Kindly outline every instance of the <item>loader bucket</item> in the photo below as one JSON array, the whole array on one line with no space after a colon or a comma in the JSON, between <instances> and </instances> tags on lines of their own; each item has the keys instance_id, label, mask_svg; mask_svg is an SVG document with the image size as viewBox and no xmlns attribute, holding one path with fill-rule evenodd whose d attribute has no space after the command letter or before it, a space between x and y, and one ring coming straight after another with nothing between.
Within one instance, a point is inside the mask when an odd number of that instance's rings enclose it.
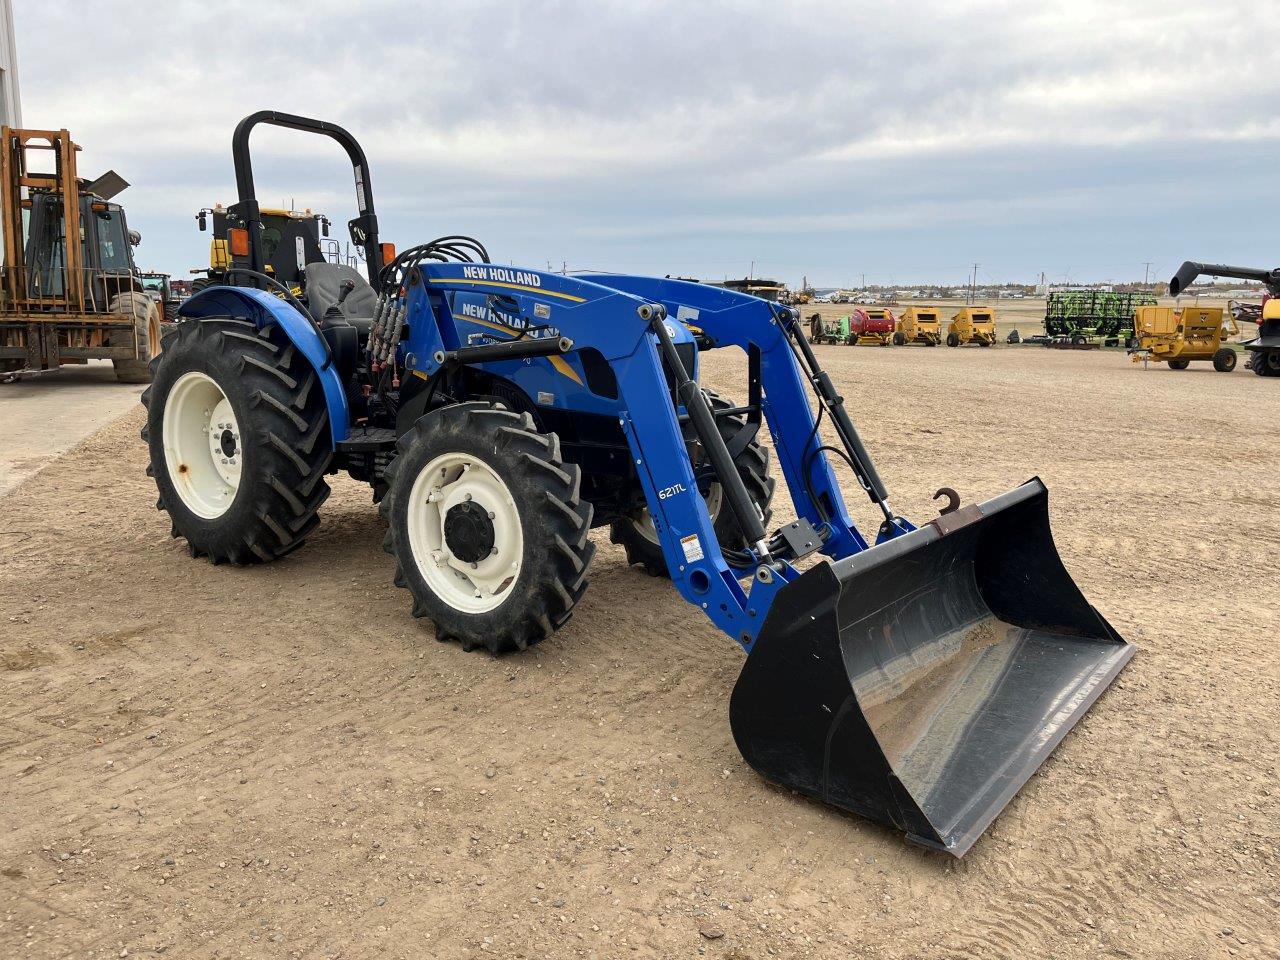
<instances>
[{"instance_id":1,"label":"loader bucket","mask_svg":"<svg viewBox=\"0 0 1280 960\"><path fill-rule=\"evenodd\" d=\"M1046 487L1037 479L986 503L965 508L843 561L819 564L779 590L733 691L729 713L734 737L746 761L764 777L814 798L904 830L911 839L961 857L1135 653L1086 600L1060 561L1050 533Z\"/></svg>"}]
</instances>

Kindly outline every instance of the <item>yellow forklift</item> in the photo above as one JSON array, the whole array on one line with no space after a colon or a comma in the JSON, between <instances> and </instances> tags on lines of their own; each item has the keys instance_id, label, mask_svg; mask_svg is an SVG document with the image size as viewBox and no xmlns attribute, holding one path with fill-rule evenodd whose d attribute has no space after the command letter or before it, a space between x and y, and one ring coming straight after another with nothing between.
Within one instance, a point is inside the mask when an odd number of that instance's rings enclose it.
<instances>
[{"instance_id":1,"label":"yellow forklift","mask_svg":"<svg viewBox=\"0 0 1280 960\"><path fill-rule=\"evenodd\" d=\"M995 312L989 307L966 306L954 315L949 325L946 340L948 347L956 347L966 344L976 344L982 347L990 347L996 343Z\"/></svg>"},{"instance_id":2,"label":"yellow forklift","mask_svg":"<svg viewBox=\"0 0 1280 960\"><path fill-rule=\"evenodd\" d=\"M76 176L77 147L66 130L20 129L0 126L0 216L3 222L4 263L0 280L0 375L12 380L24 373L56 370L63 364L83 364L92 359L111 359L119 380L136 384L149 381L148 361L161 350L161 312L139 282L131 248L141 239L128 229L123 208L111 199L129 185L112 170L91 183ZM39 171L40 158L52 161L52 171Z\"/></svg>"}]
</instances>

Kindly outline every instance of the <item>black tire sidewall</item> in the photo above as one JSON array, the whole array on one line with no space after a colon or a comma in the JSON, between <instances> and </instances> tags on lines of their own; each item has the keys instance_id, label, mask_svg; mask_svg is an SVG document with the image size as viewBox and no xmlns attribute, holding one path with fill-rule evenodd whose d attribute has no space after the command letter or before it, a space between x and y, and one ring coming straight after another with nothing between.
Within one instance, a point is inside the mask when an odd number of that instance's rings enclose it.
<instances>
[{"instance_id":1,"label":"black tire sidewall","mask_svg":"<svg viewBox=\"0 0 1280 960\"><path fill-rule=\"evenodd\" d=\"M537 602L538 563L545 563L555 535L542 516L528 505L541 502L546 488L533 482L531 476L494 452L494 436L491 430L458 431L452 424L442 423L438 413L426 414L422 442L415 443L399 455L388 519L393 530L396 558L414 596L428 607L426 615L450 635L504 634L525 619L529 607ZM422 574L414 556L408 530L408 513L411 491L423 469L438 456L452 452L466 454L484 462L507 486L517 507L523 540L520 572L501 604L487 612L473 613L457 609L437 593Z\"/></svg>"},{"instance_id":2,"label":"black tire sidewall","mask_svg":"<svg viewBox=\"0 0 1280 960\"><path fill-rule=\"evenodd\" d=\"M261 451L267 429L252 409L240 368L240 354L232 350L216 351L210 348L217 338L196 336L193 329L188 337L171 337L154 374L148 407L148 443L157 485L166 509L189 540L207 551L224 552L239 544L245 530L258 524L253 509L255 486L268 484ZM240 429L240 448L243 458L240 480L236 495L227 511L213 519L200 517L186 505L170 476L164 448L164 413L171 391L181 377L190 372L199 372L213 380L227 398Z\"/></svg>"}]
</instances>

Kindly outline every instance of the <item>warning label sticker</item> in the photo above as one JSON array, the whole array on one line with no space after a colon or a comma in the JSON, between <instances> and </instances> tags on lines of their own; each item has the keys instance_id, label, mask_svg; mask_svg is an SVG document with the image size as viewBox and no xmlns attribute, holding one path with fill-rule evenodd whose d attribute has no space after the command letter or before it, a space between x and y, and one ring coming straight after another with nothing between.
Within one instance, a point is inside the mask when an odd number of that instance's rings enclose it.
<instances>
[{"instance_id":1,"label":"warning label sticker","mask_svg":"<svg viewBox=\"0 0 1280 960\"><path fill-rule=\"evenodd\" d=\"M686 563L691 563L704 559L704 553L699 538L697 534L692 534L682 538L680 541Z\"/></svg>"}]
</instances>

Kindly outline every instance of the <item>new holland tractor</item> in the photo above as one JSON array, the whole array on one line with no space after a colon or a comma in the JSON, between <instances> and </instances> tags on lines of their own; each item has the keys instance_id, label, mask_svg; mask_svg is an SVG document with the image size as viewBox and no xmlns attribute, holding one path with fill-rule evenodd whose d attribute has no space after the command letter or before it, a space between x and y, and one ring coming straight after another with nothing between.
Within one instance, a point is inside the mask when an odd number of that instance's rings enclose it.
<instances>
[{"instance_id":1,"label":"new holland tractor","mask_svg":"<svg viewBox=\"0 0 1280 960\"><path fill-rule=\"evenodd\" d=\"M1250 354L1248 366L1258 376L1280 376L1280 267L1269 270L1186 261L1169 283L1170 296L1181 296L1199 276L1206 275L1260 281L1268 291L1268 297L1263 304L1258 319L1258 336L1240 343Z\"/></svg>"},{"instance_id":2,"label":"new holland tractor","mask_svg":"<svg viewBox=\"0 0 1280 960\"><path fill-rule=\"evenodd\" d=\"M430 622L436 638L499 654L523 650L563 627L583 598L594 550L590 529L608 524L630 561L668 577L679 595L747 653L728 706L731 729L745 760L763 776L832 805L893 825L921 843L961 856L1116 676L1134 652L1074 585L1051 541L1046 487L1036 478L986 503L960 506L952 493L943 514L917 527L897 513L836 386L819 365L794 308L732 290L676 280L614 274L561 275L493 263L478 241L451 235L391 254L380 245L369 168L358 142L336 125L271 111L243 119L233 137L238 219L248 231L248 264L190 298L153 369L144 433L161 508L192 555L236 565L272 561L298 548L317 526L330 474L342 470L370 484L387 528L384 544L414 616ZM345 149L354 169L359 214L348 226L366 253L369 278L338 264L309 263L305 302L264 273L248 137L262 123L329 136ZM698 386L702 356L738 349L747 357L745 393L732 401ZM854 524L832 467L849 466L880 525L869 539ZM766 437L776 455L797 519L771 530L772 479Z\"/></svg>"}]
</instances>

